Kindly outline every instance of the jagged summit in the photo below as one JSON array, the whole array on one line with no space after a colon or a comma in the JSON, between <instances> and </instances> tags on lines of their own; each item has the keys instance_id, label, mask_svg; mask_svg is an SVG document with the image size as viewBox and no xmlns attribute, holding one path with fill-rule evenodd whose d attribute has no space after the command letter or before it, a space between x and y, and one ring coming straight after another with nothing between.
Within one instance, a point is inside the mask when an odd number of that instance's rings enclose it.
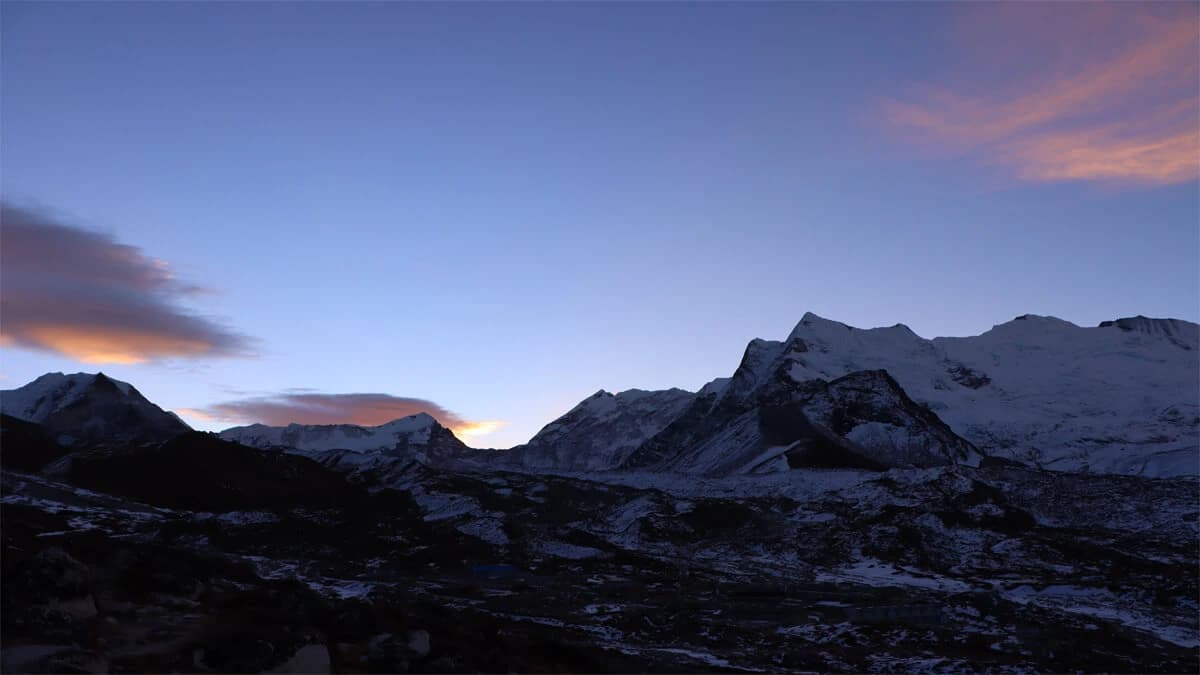
<instances>
[{"instance_id":1,"label":"jagged summit","mask_svg":"<svg viewBox=\"0 0 1200 675\"><path fill-rule=\"evenodd\" d=\"M789 339L805 332L818 331L847 331L851 332L876 331L906 333L916 335L906 324L898 323L891 326L870 328L860 328L848 325L842 322L822 317L812 312L806 312L790 333Z\"/></svg>"},{"instance_id":2,"label":"jagged summit","mask_svg":"<svg viewBox=\"0 0 1200 675\"><path fill-rule=\"evenodd\" d=\"M824 318L812 312L806 312L795 326L786 341L790 341L802 334L815 331L822 332L843 332L856 330L848 325L840 322Z\"/></svg>"}]
</instances>

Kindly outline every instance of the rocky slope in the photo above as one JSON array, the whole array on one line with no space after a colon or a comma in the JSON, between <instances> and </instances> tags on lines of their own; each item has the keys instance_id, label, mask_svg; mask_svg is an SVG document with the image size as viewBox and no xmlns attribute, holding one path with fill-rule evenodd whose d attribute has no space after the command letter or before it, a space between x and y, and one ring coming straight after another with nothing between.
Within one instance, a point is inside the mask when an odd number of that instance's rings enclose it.
<instances>
[{"instance_id":1,"label":"rocky slope","mask_svg":"<svg viewBox=\"0 0 1200 675\"><path fill-rule=\"evenodd\" d=\"M631 454L623 468L659 470L716 475L781 471L804 467L886 469L900 467L925 467L961 463L977 464L981 456L971 444L953 433L934 413L912 401L885 371L862 371L828 382L821 380L796 381L789 376L789 367L776 359L764 359L762 345L751 345L727 388L700 396L682 416Z\"/></svg>"}]
</instances>

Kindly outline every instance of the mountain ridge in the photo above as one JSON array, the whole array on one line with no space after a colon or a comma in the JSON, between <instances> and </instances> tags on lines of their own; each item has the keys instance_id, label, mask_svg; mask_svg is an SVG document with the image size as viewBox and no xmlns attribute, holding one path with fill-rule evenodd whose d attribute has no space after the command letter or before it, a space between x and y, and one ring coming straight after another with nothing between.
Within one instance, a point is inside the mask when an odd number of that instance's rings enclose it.
<instances>
[{"instance_id":1,"label":"mountain ridge","mask_svg":"<svg viewBox=\"0 0 1200 675\"><path fill-rule=\"evenodd\" d=\"M675 442L691 437L699 454L686 461L686 448L672 447L671 471L782 471L805 456L794 437L779 446L763 446L775 418L766 409L780 404L780 395L810 402L790 409L813 442L832 443L848 462L930 462L922 443L942 444L937 456L963 462L981 452L1055 469L1170 476L1200 474L1200 394L1194 386L1200 373L1200 326L1184 320L1128 317L1086 328L1055 317L1024 314L973 337L922 338L904 324L862 329L806 312L782 341L751 339L733 375L712 380L694 393L682 389L609 391L601 389L546 425L527 443L505 450L473 450L425 412L372 427L353 425L248 425L219 431L220 437L260 448L288 448L326 462L356 464L371 459L404 457L425 464L467 462L484 468L538 470L609 470L667 462L659 438L657 450L646 446L674 424L702 425L714 415L726 415L732 427L701 443L695 433L675 431ZM179 418L147 401L133 386L98 374L49 373L18 389L0 392L2 412L43 425L67 445L77 439L164 440L190 429ZM872 397L894 407L891 427L849 413L863 428L845 427L847 414L836 401L822 399L820 415L804 408L823 396L842 395L847 389L832 384L852 375L870 386ZM908 434L919 427L932 435L919 442ZM893 454L900 445L914 453L905 459ZM943 434L942 425L966 445ZM106 409L120 422L103 419Z\"/></svg>"},{"instance_id":2,"label":"mountain ridge","mask_svg":"<svg viewBox=\"0 0 1200 675\"><path fill-rule=\"evenodd\" d=\"M426 465L450 461L470 453L470 449L448 429L427 413L421 412L374 426L347 424L267 426L258 424L230 428L217 433L222 439L261 449L284 449L305 455L329 466L355 467L385 459L412 460Z\"/></svg>"},{"instance_id":3,"label":"mountain ridge","mask_svg":"<svg viewBox=\"0 0 1200 675\"><path fill-rule=\"evenodd\" d=\"M1025 314L971 337L922 338L905 325L860 329L807 311L783 341L750 339L734 374L707 384L694 397L693 423L724 405L739 405L752 397L783 367L793 382L832 381L859 372L885 370L907 397L939 416L954 432L984 452L1049 468L1152 475L1194 475L1200 471L1195 458L1200 446L1200 396L1195 385L1200 374L1196 357L1197 324L1177 319L1120 319L1089 329L1053 316ZM568 446L552 450L564 459L558 469L582 464ZM727 454L748 451L738 443L759 443L747 434L730 438ZM621 434L621 429L606 430L594 423L597 433ZM1132 393L1113 389L1119 383Z\"/></svg>"}]
</instances>

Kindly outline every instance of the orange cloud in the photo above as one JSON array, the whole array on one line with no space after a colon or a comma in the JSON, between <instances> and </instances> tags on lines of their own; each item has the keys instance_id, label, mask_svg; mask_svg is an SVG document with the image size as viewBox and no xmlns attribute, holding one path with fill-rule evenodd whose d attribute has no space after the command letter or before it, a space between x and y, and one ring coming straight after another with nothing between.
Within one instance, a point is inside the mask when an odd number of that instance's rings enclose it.
<instances>
[{"instance_id":1,"label":"orange cloud","mask_svg":"<svg viewBox=\"0 0 1200 675\"><path fill-rule=\"evenodd\" d=\"M485 421L468 423L455 427L451 427L452 431L461 438L468 438L490 434L502 427L505 423L501 421Z\"/></svg>"},{"instance_id":2,"label":"orange cloud","mask_svg":"<svg viewBox=\"0 0 1200 675\"><path fill-rule=\"evenodd\" d=\"M248 398L220 403L201 409L181 409L182 413L207 421L221 421L240 424L257 422L273 426L283 426L291 423L320 425L335 424L351 424L363 426L377 426L400 418L426 412L461 437L484 435L492 432L503 426L504 422L467 420L435 403L424 399L393 396L388 394L368 393L333 394L310 392L287 392L276 395Z\"/></svg>"},{"instance_id":3,"label":"orange cloud","mask_svg":"<svg viewBox=\"0 0 1200 675\"><path fill-rule=\"evenodd\" d=\"M21 331L21 337L43 349L57 352L85 363L94 364L135 364L166 356L198 356L211 352L211 344L201 339L158 334L98 326L59 325L46 324L25 326Z\"/></svg>"},{"instance_id":4,"label":"orange cloud","mask_svg":"<svg viewBox=\"0 0 1200 675\"><path fill-rule=\"evenodd\" d=\"M175 279L166 262L148 257L137 248L119 243L110 237L64 224L39 214L0 203L0 345L53 352L91 364L130 364L170 358L247 355L250 340L207 318L191 314L180 306L181 300L207 290Z\"/></svg>"},{"instance_id":5,"label":"orange cloud","mask_svg":"<svg viewBox=\"0 0 1200 675\"><path fill-rule=\"evenodd\" d=\"M981 42L992 45L999 58L998 39L1052 57L1051 61L995 82L967 84L959 87L925 86L907 99L886 101L883 111L890 123L938 146L968 152L988 162L1007 165L1022 179L1038 181L1107 180L1169 184L1200 178L1200 26L1194 4L1147 8L1141 5L1058 4L1046 15L1044 7L1027 3L984 4L976 13L1002 12L992 31L1008 30L1007 36L985 34ZM1025 25L1012 19L1015 12L1035 13L1037 20L1061 19L1055 30ZM1100 37L1090 41L1071 31L1075 22ZM977 19L962 23L970 31L987 31L987 22ZM1058 42L1074 45L1073 51L1063 53ZM977 93L986 83L987 93ZM1052 39L1056 44L1038 44Z\"/></svg>"}]
</instances>

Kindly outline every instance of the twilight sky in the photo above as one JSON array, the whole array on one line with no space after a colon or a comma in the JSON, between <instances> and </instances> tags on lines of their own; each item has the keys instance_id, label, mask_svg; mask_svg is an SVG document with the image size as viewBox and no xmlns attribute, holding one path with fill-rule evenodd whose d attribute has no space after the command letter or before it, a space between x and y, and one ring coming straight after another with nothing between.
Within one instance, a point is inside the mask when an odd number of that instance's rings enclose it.
<instances>
[{"instance_id":1,"label":"twilight sky","mask_svg":"<svg viewBox=\"0 0 1200 675\"><path fill-rule=\"evenodd\" d=\"M732 372L751 337L783 338L806 310L862 328L904 322L923 336L977 334L1022 313L1051 314L1083 325L1134 314L1200 320L1200 37L1196 3L478 3L27 3L0 4L0 199L0 389L19 386L46 371L105 370L205 430L253 421L374 423L427 410L479 447L517 444L597 389L697 387Z\"/></svg>"}]
</instances>

